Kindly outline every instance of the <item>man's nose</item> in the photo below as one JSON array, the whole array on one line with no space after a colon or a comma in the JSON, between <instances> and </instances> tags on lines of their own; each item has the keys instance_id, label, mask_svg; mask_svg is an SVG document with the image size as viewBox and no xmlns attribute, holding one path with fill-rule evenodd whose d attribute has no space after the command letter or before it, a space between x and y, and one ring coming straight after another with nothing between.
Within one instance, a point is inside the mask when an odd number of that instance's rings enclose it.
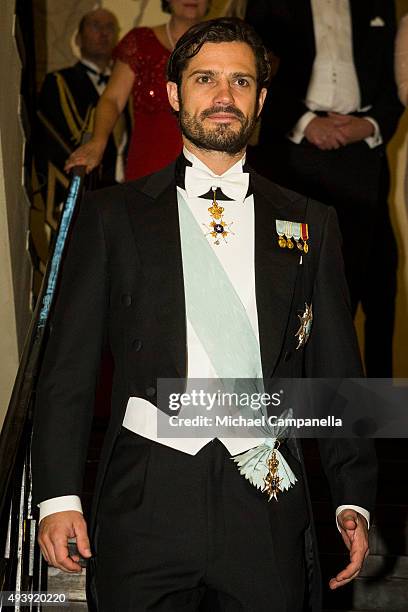
<instances>
[{"instance_id":1,"label":"man's nose","mask_svg":"<svg viewBox=\"0 0 408 612\"><path fill-rule=\"evenodd\" d=\"M214 104L222 105L226 105L234 103L234 98L231 86L228 82L221 82L217 88L214 97Z\"/></svg>"}]
</instances>

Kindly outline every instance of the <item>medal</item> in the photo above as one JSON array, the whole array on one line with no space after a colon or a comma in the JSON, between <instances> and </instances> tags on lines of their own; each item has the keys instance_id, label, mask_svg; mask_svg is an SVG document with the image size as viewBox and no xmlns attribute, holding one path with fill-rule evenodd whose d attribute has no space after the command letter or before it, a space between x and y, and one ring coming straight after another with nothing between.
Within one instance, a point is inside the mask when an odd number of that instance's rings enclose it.
<instances>
[{"instance_id":1,"label":"medal","mask_svg":"<svg viewBox=\"0 0 408 612\"><path fill-rule=\"evenodd\" d=\"M303 243L303 252L307 254L309 250L309 245L308 247L307 241L309 238L308 228L308 224L304 223L301 223L301 236Z\"/></svg>"},{"instance_id":2,"label":"medal","mask_svg":"<svg viewBox=\"0 0 408 612\"><path fill-rule=\"evenodd\" d=\"M285 458L279 450L281 442L275 437L265 439L264 443L232 458L237 465L241 474L253 485L260 491L265 492L268 497L268 501L274 500L278 501L278 494L286 491L295 484L297 480L295 475L291 469ZM289 411L287 415L290 419L293 413Z\"/></svg>"},{"instance_id":3,"label":"medal","mask_svg":"<svg viewBox=\"0 0 408 612\"><path fill-rule=\"evenodd\" d=\"M278 234L278 243L280 248L286 248L287 244L285 237L285 227L286 225L284 221L280 220L276 220L276 230Z\"/></svg>"},{"instance_id":4,"label":"medal","mask_svg":"<svg viewBox=\"0 0 408 612\"><path fill-rule=\"evenodd\" d=\"M292 222L288 222L287 220L286 224L287 228L285 234L286 232L287 240L287 246L289 249L293 249L294 247L294 245L291 239L293 237L292 230Z\"/></svg>"},{"instance_id":5,"label":"medal","mask_svg":"<svg viewBox=\"0 0 408 612\"><path fill-rule=\"evenodd\" d=\"M300 251L307 253L309 248L307 244L307 241L309 237L308 232L308 225L303 223L295 222L284 220L276 220L276 231L278 235L278 244L280 248L287 248L291 250L296 246Z\"/></svg>"},{"instance_id":6,"label":"medal","mask_svg":"<svg viewBox=\"0 0 408 612\"><path fill-rule=\"evenodd\" d=\"M301 224L299 223L293 223L293 237L295 241L297 248L302 251L303 249L303 245L300 240L301 236Z\"/></svg>"},{"instance_id":7,"label":"medal","mask_svg":"<svg viewBox=\"0 0 408 612\"><path fill-rule=\"evenodd\" d=\"M269 498L268 501L272 501L270 500L273 499L277 500L277 495L282 492L281 486L282 484L282 478L278 475L279 465L279 461L276 455L276 451L279 447L279 441L277 441L276 446L267 462L268 468L268 473L265 479L265 485L264 490L267 494Z\"/></svg>"},{"instance_id":8,"label":"medal","mask_svg":"<svg viewBox=\"0 0 408 612\"><path fill-rule=\"evenodd\" d=\"M234 233L230 230L232 223L226 223L223 218L224 208L217 203L216 199L216 195L217 187L212 187L213 193L213 201L211 207L207 209L210 214L211 220L209 226L205 225L208 231L206 236L210 235L214 240L215 245L220 245L220 237L226 242L226 237L230 234Z\"/></svg>"},{"instance_id":9,"label":"medal","mask_svg":"<svg viewBox=\"0 0 408 612\"><path fill-rule=\"evenodd\" d=\"M295 350L297 350L305 345L310 335L313 319L312 305L309 306L306 302L305 304L305 310L303 314L298 316L300 322L300 326L298 330L295 335L298 339L298 345Z\"/></svg>"}]
</instances>

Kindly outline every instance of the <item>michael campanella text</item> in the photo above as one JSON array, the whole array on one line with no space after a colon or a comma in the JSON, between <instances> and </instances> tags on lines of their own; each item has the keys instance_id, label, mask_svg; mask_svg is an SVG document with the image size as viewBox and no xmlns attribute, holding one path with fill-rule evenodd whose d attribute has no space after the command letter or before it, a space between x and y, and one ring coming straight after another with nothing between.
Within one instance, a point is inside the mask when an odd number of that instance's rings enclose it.
<instances>
[{"instance_id":1,"label":"michael campanella text","mask_svg":"<svg viewBox=\"0 0 408 612\"><path fill-rule=\"evenodd\" d=\"M262 427L268 425L274 427L283 427L287 428L292 427L299 429L306 427L343 427L342 419L329 415L325 418L283 418L273 415L267 417L263 415L258 417L246 417L242 415L230 416L230 415L210 417L212 416L195 415L197 416L185 418L177 416L169 416L169 424L174 427L211 427L215 426L224 427Z\"/></svg>"}]
</instances>

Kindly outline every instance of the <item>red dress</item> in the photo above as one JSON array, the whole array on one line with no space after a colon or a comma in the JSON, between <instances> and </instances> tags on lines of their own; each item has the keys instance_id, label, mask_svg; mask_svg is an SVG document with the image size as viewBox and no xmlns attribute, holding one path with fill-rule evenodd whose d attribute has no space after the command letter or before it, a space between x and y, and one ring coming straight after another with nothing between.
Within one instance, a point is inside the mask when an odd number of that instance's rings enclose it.
<instances>
[{"instance_id":1,"label":"red dress","mask_svg":"<svg viewBox=\"0 0 408 612\"><path fill-rule=\"evenodd\" d=\"M134 123L128 155L126 170L126 180L130 180L152 173L166 166L178 156L182 149L182 141L177 119L173 113L168 100L166 88L166 66L170 53L159 41L152 29L144 27L132 29L119 43L113 52L113 57L129 65L136 75L132 91L133 99L133 117Z\"/></svg>"}]
</instances>

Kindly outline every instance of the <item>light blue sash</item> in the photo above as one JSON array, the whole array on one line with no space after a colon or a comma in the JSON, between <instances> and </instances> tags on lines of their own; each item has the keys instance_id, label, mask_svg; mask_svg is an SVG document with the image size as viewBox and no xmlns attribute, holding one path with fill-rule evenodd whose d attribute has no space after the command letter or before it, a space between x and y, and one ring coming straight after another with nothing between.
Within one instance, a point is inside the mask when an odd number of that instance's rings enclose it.
<instances>
[{"instance_id":1,"label":"light blue sash","mask_svg":"<svg viewBox=\"0 0 408 612\"><path fill-rule=\"evenodd\" d=\"M262 367L259 344L245 309L237 293L223 267L194 217L182 195L178 192L178 204L185 294L186 314L206 352L218 376L229 390L263 393ZM264 480L268 472L267 461L275 447L276 437L284 433L269 426L260 429L267 439L257 447L234 458L242 474L260 489L264 489ZM279 475L282 479L282 491L290 487L296 480L295 476L279 451L275 450L280 463ZM243 408L247 416L254 416L250 408ZM245 388L239 388L243 384Z\"/></svg>"},{"instance_id":2,"label":"light blue sash","mask_svg":"<svg viewBox=\"0 0 408 612\"><path fill-rule=\"evenodd\" d=\"M179 212L186 308L187 316L208 355L219 378L224 379L262 379L262 369L259 344L245 309L237 293L223 267L183 198L179 193Z\"/></svg>"}]
</instances>

